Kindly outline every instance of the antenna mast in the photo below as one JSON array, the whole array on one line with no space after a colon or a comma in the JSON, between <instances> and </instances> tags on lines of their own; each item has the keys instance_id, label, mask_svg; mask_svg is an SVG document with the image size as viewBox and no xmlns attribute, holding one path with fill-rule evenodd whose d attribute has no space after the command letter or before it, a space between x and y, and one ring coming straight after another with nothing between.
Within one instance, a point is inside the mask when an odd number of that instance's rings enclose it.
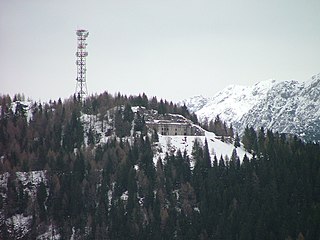
<instances>
[{"instance_id":1,"label":"antenna mast","mask_svg":"<svg viewBox=\"0 0 320 240\"><path fill-rule=\"evenodd\" d=\"M76 90L75 95L76 93L76 97L80 98L80 101L83 102L84 98L87 94L86 73L86 57L88 56L88 52L86 50L87 42L86 44L86 39L90 33L86 30L80 29L76 31L77 37L77 50L76 55L77 59L76 63L77 67Z\"/></svg>"}]
</instances>

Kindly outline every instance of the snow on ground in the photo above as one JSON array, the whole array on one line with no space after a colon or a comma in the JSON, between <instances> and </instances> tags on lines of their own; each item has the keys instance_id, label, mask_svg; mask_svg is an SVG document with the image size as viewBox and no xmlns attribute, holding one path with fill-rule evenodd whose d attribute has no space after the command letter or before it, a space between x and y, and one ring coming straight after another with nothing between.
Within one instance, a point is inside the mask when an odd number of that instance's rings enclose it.
<instances>
[{"instance_id":1,"label":"snow on ground","mask_svg":"<svg viewBox=\"0 0 320 240\"><path fill-rule=\"evenodd\" d=\"M210 154L213 162L214 156L215 156L219 159L221 155L224 159L226 156L231 157L234 147L233 143L222 142L220 137L211 132L206 131L196 125L193 125L197 127L202 131L206 133L204 136L181 136L176 135L174 136L169 136L159 135L159 143L156 144L156 150L154 156L154 164L156 165L158 159L160 156L163 160L167 152L175 154L179 148L183 154L185 149L190 157L195 140L197 139L201 141L204 146L205 139L207 139ZM87 134L90 128L92 129L101 137L99 143L106 143L109 137L105 136L104 132L102 130L101 126L102 124L98 117L93 115L82 114L81 119L84 124L84 130ZM236 149L238 155L241 161L246 153L249 158L251 154L247 152L241 147ZM105 129L111 127L109 122L104 120L103 125ZM174 117L178 116L188 121L187 119L180 115L174 114L169 114ZM133 111L136 112L138 111L138 107L132 107ZM130 144L132 141L131 137L127 137ZM85 136L85 142L87 142L87 136Z\"/></svg>"},{"instance_id":2,"label":"snow on ground","mask_svg":"<svg viewBox=\"0 0 320 240\"><path fill-rule=\"evenodd\" d=\"M29 194L28 195L32 197L32 199L35 199L37 191L37 189L41 182L43 182L47 187L48 183L47 179L45 175L46 171L32 171L30 172L16 172L17 179L21 182L24 187L25 191ZM47 189L47 194L49 194L49 189Z\"/></svg>"},{"instance_id":3,"label":"snow on ground","mask_svg":"<svg viewBox=\"0 0 320 240\"><path fill-rule=\"evenodd\" d=\"M6 220L6 224L8 232L10 235L13 234L18 238L16 239L21 239L30 231L31 227L32 220L32 216L25 216L22 214L17 214L15 215L14 215L10 218Z\"/></svg>"},{"instance_id":4,"label":"snow on ground","mask_svg":"<svg viewBox=\"0 0 320 240\"><path fill-rule=\"evenodd\" d=\"M0 174L0 193L2 197L2 199L5 199L6 198L6 194L8 182L8 179L10 175L8 172L4 172L6 173Z\"/></svg>"},{"instance_id":5,"label":"snow on ground","mask_svg":"<svg viewBox=\"0 0 320 240\"><path fill-rule=\"evenodd\" d=\"M15 101L11 103L11 109L14 114L16 111L17 106L20 105L21 105L26 112L26 116L28 121L30 121L31 120L33 115L32 112L32 108L33 102L31 101Z\"/></svg>"},{"instance_id":6,"label":"snow on ground","mask_svg":"<svg viewBox=\"0 0 320 240\"><path fill-rule=\"evenodd\" d=\"M37 193L37 189L42 181L47 187L48 185L48 181L45 175L46 171L33 171L29 172L15 172L16 180L20 182L23 186L23 189L34 202ZM0 222L5 222L9 235L13 234L19 239L23 238L31 229L32 217L31 215L25 216L22 214L17 214L5 220L2 212L0 212ZM7 171L6 173L0 174L0 193L3 199L7 198L8 179L10 175ZM47 194L49 194L48 186L47 189Z\"/></svg>"},{"instance_id":7,"label":"snow on ground","mask_svg":"<svg viewBox=\"0 0 320 240\"><path fill-rule=\"evenodd\" d=\"M37 240L49 240L47 239L57 240L61 239L61 236L53 225L52 224L48 226L48 230L44 233L40 235L35 239Z\"/></svg>"},{"instance_id":8,"label":"snow on ground","mask_svg":"<svg viewBox=\"0 0 320 240\"><path fill-rule=\"evenodd\" d=\"M88 137L87 135L89 131L89 129L93 130L97 137L97 140L99 140L99 143L105 143L108 141L108 137L105 134L111 127L109 122L103 118L103 120L100 120L101 118L99 114L98 115L94 115L82 114L81 116L81 120L83 124L84 128L85 136L84 134L85 139L85 143L89 142L88 141Z\"/></svg>"},{"instance_id":9,"label":"snow on ground","mask_svg":"<svg viewBox=\"0 0 320 240\"><path fill-rule=\"evenodd\" d=\"M128 199L128 191L126 191L121 195L120 199L123 201L127 201Z\"/></svg>"},{"instance_id":10,"label":"snow on ground","mask_svg":"<svg viewBox=\"0 0 320 240\"><path fill-rule=\"evenodd\" d=\"M46 171L31 171L29 172L18 172L14 173L16 174L17 181L20 181L23 186L25 192L33 199L35 199L37 191L37 189L42 181L46 186L48 186L48 181L46 177ZM4 172L6 173L0 174L0 194L4 200L7 196L7 193L8 179L10 175L8 172ZM49 194L49 189L47 188L47 194Z\"/></svg>"},{"instance_id":11,"label":"snow on ground","mask_svg":"<svg viewBox=\"0 0 320 240\"><path fill-rule=\"evenodd\" d=\"M222 142L215 134L211 132L205 131L205 136L169 136L159 135L159 143L157 147L157 151L154 155L154 159L155 166L159 157L164 160L166 152L172 153L176 153L179 148L183 154L185 149L190 158L191 156L192 150L194 143L196 139L200 140L204 147L205 139L207 139L209 152L210 152L211 160L213 161L215 155L219 159L222 155L224 159L226 155L230 158L234 149L234 145L230 143ZM236 148L237 153L241 162L245 154L250 158L251 154L247 152L242 148ZM193 162L191 162L191 166L193 166Z\"/></svg>"}]
</instances>

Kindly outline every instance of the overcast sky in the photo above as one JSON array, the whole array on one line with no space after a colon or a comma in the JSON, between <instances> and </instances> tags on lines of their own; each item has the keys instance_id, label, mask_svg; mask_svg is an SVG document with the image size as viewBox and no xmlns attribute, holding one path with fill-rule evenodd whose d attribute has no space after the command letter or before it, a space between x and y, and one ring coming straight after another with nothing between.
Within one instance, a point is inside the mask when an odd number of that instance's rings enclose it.
<instances>
[{"instance_id":1,"label":"overcast sky","mask_svg":"<svg viewBox=\"0 0 320 240\"><path fill-rule=\"evenodd\" d=\"M126 94L136 94L144 92L148 95L175 101L197 95L211 96L231 84L251 85L266 79L289 80L294 79L303 81L320 72L320 0L154 0L92 0L88 1L64 0L0 0L0 93L23 93L28 97L45 101L49 99L66 98L74 93L76 84L76 29L81 28L87 29L90 33L88 38L87 81L89 94L100 93L106 90L112 94L119 91Z\"/></svg>"}]
</instances>

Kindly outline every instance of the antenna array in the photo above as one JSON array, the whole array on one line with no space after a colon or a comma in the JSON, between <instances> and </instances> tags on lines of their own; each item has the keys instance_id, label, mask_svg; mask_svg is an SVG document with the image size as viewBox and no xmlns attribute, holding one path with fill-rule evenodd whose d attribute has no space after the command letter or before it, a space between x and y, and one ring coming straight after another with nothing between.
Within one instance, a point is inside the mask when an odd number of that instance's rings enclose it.
<instances>
[{"instance_id":1,"label":"antenna array","mask_svg":"<svg viewBox=\"0 0 320 240\"><path fill-rule=\"evenodd\" d=\"M86 50L87 42L86 44L86 39L90 33L86 30L81 29L76 31L77 37L77 50L76 54L77 60L76 59L77 71L76 86L76 90L75 94L80 100L82 102L87 94L86 73L87 69L86 68L86 57L88 56L88 52Z\"/></svg>"}]
</instances>

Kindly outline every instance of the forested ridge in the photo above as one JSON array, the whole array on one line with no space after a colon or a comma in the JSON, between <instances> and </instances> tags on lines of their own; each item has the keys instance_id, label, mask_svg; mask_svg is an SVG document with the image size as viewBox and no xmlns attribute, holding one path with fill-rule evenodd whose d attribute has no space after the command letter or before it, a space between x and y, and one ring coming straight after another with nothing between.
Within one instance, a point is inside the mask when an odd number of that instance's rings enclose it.
<instances>
[{"instance_id":1,"label":"forested ridge","mask_svg":"<svg viewBox=\"0 0 320 240\"><path fill-rule=\"evenodd\" d=\"M156 134L150 135L145 128L143 117L134 117L130 106L140 106L156 110L160 113L179 113L197 124L197 117L189 112L187 108L154 97L150 99L144 94L138 96L112 95L106 92L99 95L88 97L83 105L76 96L62 102L61 100L42 103L34 102L29 111L33 116L28 116L26 107L23 103L23 96L17 95L12 99L8 96L1 96L0 137L0 227L0 239L14 239L19 235L20 239L34 239L51 230L51 237L66 239L73 237L77 239L320 239L320 148L318 144L303 142L296 137L275 133L263 128L257 130L247 127L242 138L242 144L252 156L239 159L235 152L230 156L217 156L211 160L207 143L195 142L191 156L185 152L167 153L164 159L159 158L155 166L153 162L153 146L157 139ZM114 124L116 135L110 135L107 143L99 143L94 131L86 132L80 117L84 114L90 114L102 119L108 118L108 110L116 108ZM20 172L27 173L42 171L48 181L39 181L33 197L30 186L24 186ZM217 117L215 122L202 124L206 129L221 131L220 135L233 136L232 127L226 127ZM28 219L27 230L23 232L17 231L11 220L16 216L23 216ZM132 121L136 121L135 134L129 138ZM235 147L239 147L240 142L236 141Z\"/></svg>"}]
</instances>

